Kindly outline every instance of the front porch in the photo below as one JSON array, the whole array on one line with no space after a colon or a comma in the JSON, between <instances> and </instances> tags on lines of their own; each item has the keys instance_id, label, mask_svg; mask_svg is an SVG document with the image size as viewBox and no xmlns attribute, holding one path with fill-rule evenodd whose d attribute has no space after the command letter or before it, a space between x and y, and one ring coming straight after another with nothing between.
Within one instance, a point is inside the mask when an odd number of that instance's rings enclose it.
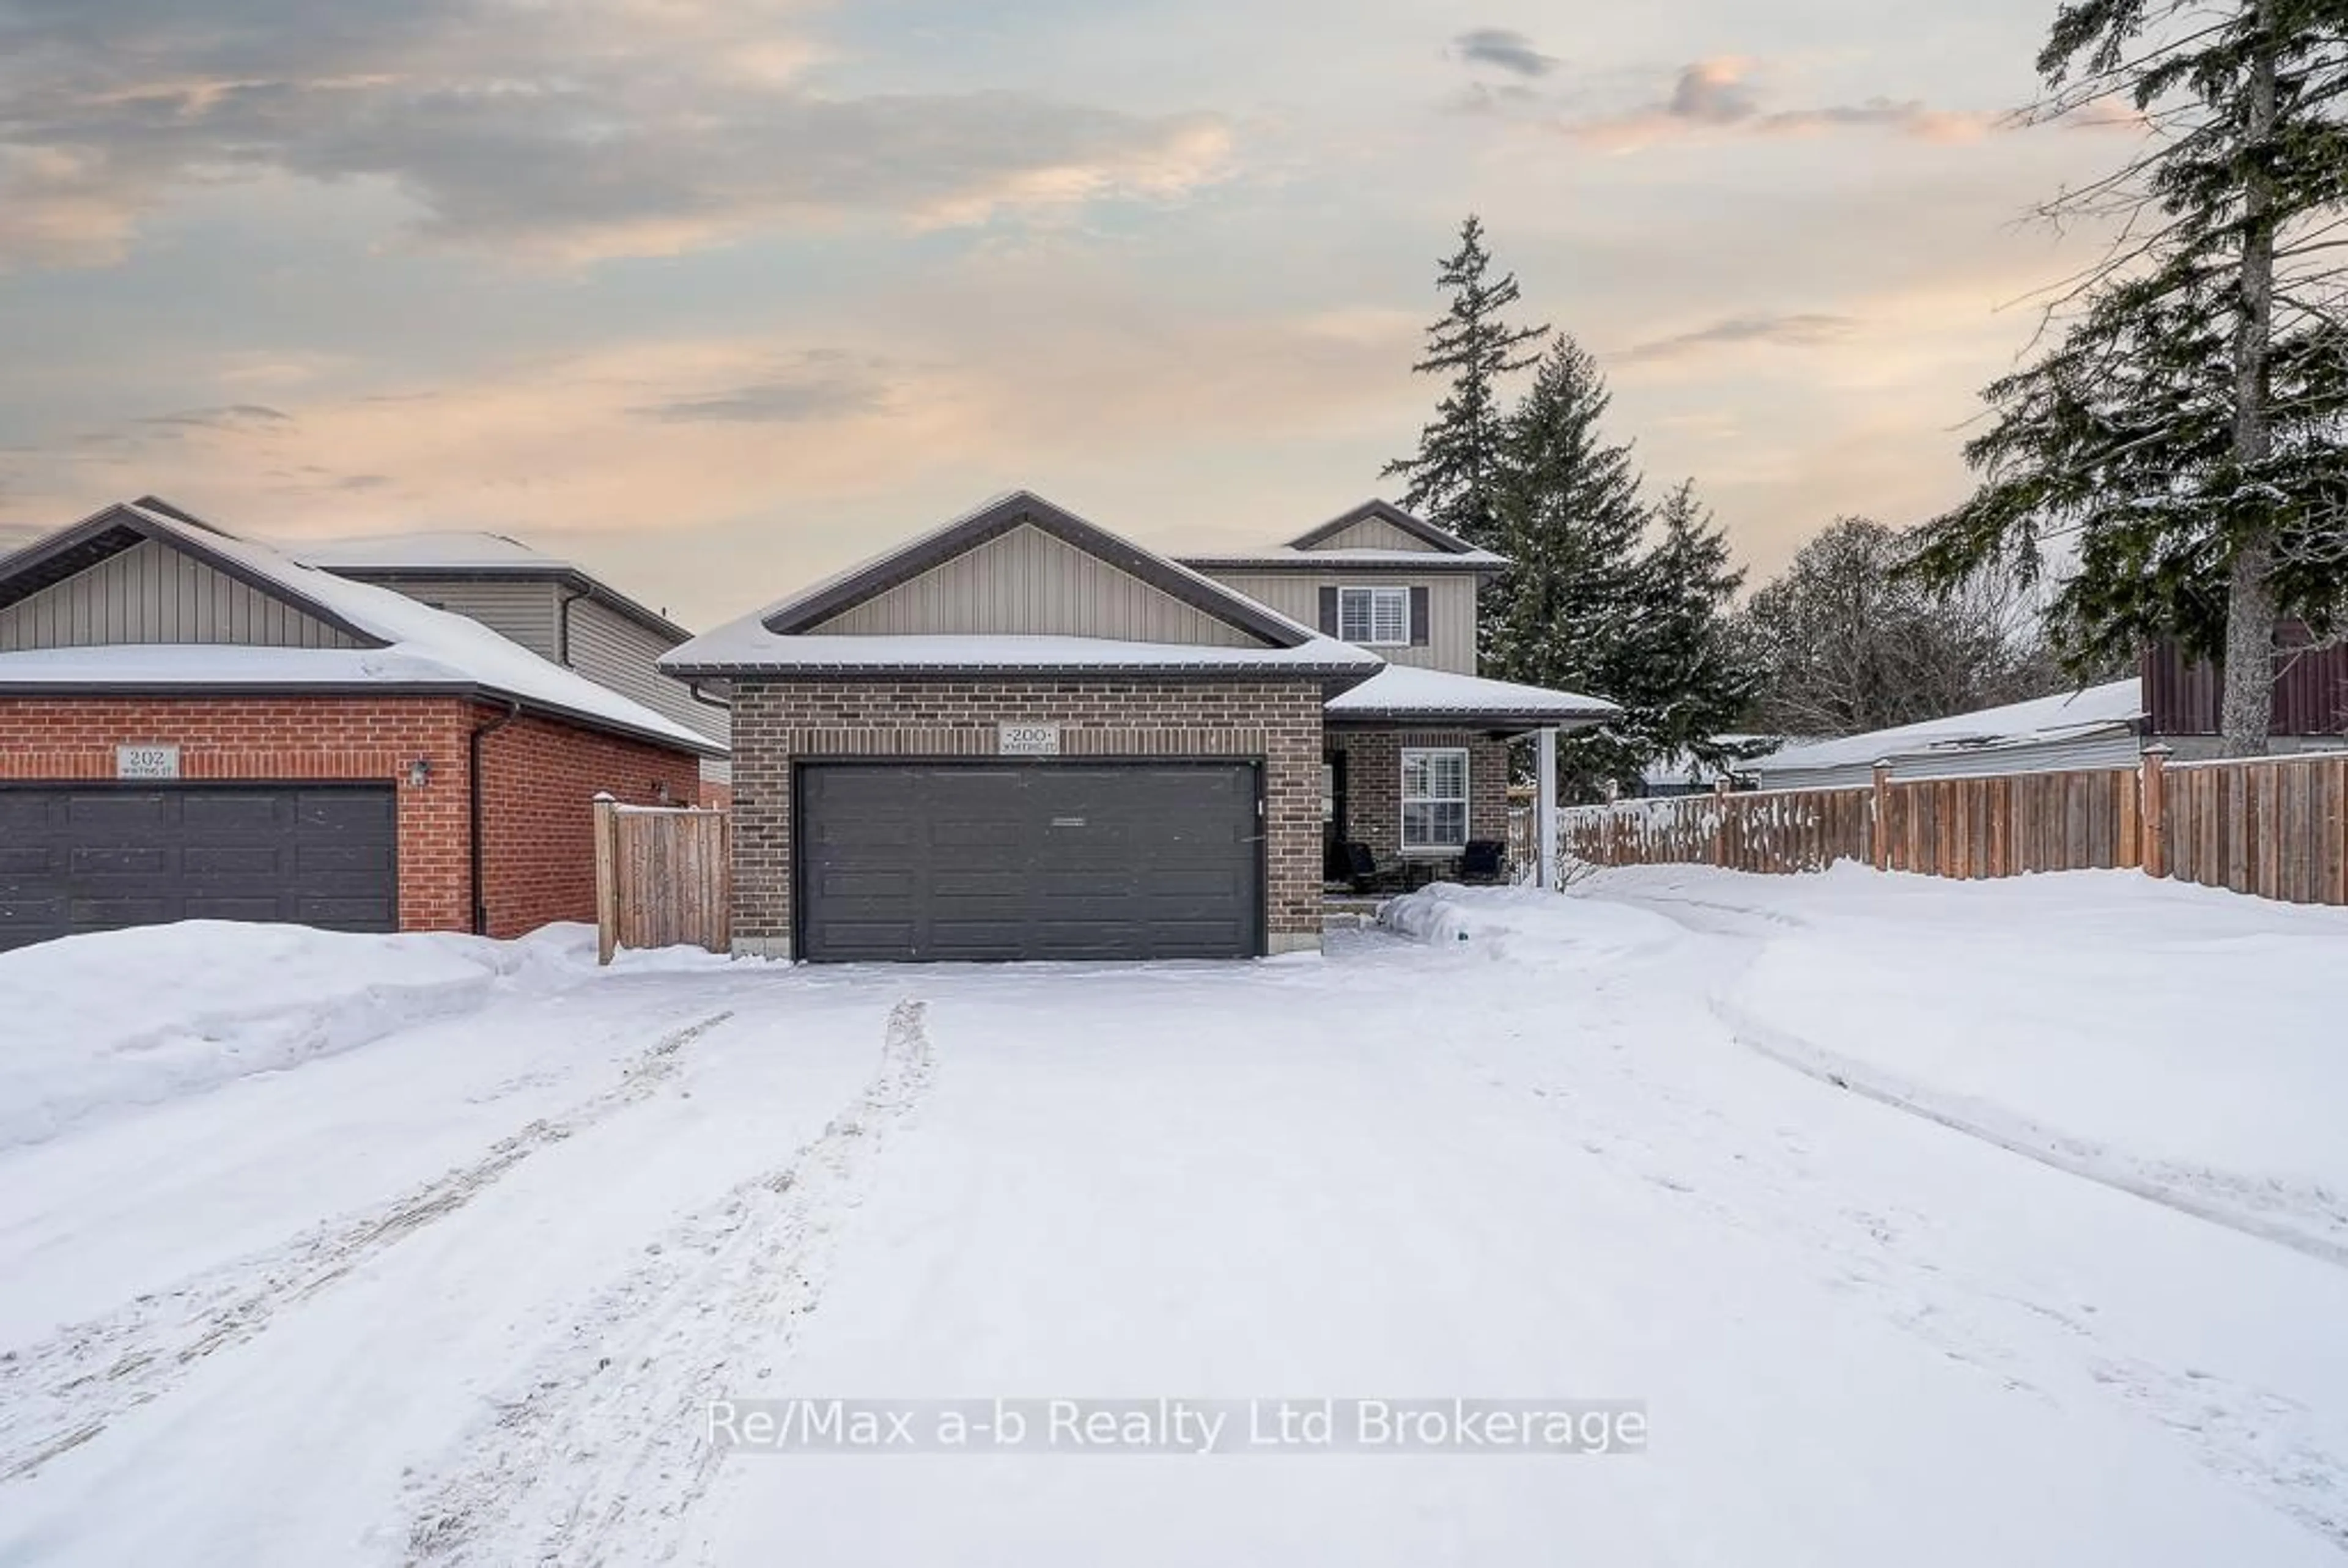
<instances>
[{"instance_id":1,"label":"front porch","mask_svg":"<svg viewBox=\"0 0 2348 1568\"><path fill-rule=\"evenodd\" d=\"M1544 886L1555 886L1556 739L1561 731L1589 728L1618 711L1603 700L1420 667L1393 666L1331 700L1324 709L1323 773L1324 892L1339 888L1350 896L1389 895L1437 880L1498 883L1531 876ZM1530 748L1523 771L1537 778L1533 865L1512 864L1509 791L1515 747Z\"/></svg>"}]
</instances>

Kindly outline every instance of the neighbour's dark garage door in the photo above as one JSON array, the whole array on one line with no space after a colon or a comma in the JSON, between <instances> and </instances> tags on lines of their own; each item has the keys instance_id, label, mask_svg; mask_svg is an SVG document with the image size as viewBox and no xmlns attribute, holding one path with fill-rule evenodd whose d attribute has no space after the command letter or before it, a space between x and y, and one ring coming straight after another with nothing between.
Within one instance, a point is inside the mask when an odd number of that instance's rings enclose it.
<instances>
[{"instance_id":1,"label":"neighbour's dark garage door","mask_svg":"<svg viewBox=\"0 0 2348 1568\"><path fill-rule=\"evenodd\" d=\"M811 959L1128 959L1247 957L1261 951L1263 876L1255 764L1043 764L1030 765L807 764L798 772L798 953Z\"/></svg>"},{"instance_id":2,"label":"neighbour's dark garage door","mask_svg":"<svg viewBox=\"0 0 2348 1568\"><path fill-rule=\"evenodd\" d=\"M345 930L386 931L396 929L396 805L390 786L43 784L0 786L0 951L65 935L188 918L285 921Z\"/></svg>"}]
</instances>

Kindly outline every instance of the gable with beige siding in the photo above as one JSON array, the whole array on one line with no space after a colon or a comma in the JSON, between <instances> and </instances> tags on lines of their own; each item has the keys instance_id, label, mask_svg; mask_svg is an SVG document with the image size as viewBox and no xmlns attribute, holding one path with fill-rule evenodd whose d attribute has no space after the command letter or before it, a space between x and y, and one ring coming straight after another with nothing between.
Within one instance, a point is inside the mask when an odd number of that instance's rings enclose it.
<instances>
[{"instance_id":1,"label":"gable with beige siding","mask_svg":"<svg viewBox=\"0 0 2348 1568\"><path fill-rule=\"evenodd\" d=\"M359 646L348 634L178 549L149 538L0 610L0 651L127 644L185 644L345 649Z\"/></svg>"},{"instance_id":2,"label":"gable with beige siding","mask_svg":"<svg viewBox=\"0 0 2348 1568\"><path fill-rule=\"evenodd\" d=\"M1441 554L1436 546L1385 519L1372 516L1363 518L1324 538L1314 541L1308 550L1375 549L1382 550L1404 550L1416 553Z\"/></svg>"},{"instance_id":3,"label":"gable with beige siding","mask_svg":"<svg viewBox=\"0 0 2348 1568\"><path fill-rule=\"evenodd\" d=\"M1469 573L1447 572L1415 576L1408 570L1382 569L1375 572L1251 571L1235 569L1216 569L1211 575L1222 584L1308 627L1318 626L1320 590L1329 587L1406 587L1428 590L1428 642L1423 646L1377 647L1374 651L1392 663L1476 674L1477 577Z\"/></svg>"},{"instance_id":4,"label":"gable with beige siding","mask_svg":"<svg viewBox=\"0 0 2348 1568\"><path fill-rule=\"evenodd\" d=\"M332 569L336 575L376 584L431 605L474 620L551 662L561 662L559 628L561 585L549 579L495 578L483 575L424 576L412 573L371 573L366 570Z\"/></svg>"},{"instance_id":5,"label":"gable with beige siding","mask_svg":"<svg viewBox=\"0 0 2348 1568\"><path fill-rule=\"evenodd\" d=\"M1175 644L1257 648L1261 640L1040 529L1023 524L806 630L809 635L1061 635Z\"/></svg>"}]
</instances>

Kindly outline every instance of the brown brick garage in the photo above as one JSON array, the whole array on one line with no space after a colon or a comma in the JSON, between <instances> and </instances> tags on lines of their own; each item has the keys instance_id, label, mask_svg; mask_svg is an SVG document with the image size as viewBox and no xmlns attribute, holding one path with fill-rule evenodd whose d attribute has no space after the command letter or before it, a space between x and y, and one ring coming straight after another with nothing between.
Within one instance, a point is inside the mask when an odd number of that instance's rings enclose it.
<instances>
[{"instance_id":1,"label":"brown brick garage","mask_svg":"<svg viewBox=\"0 0 2348 1568\"><path fill-rule=\"evenodd\" d=\"M457 697L75 697L0 698L0 790L15 785L20 801L51 787L97 784L114 790L118 745L178 746L181 785L371 784L390 789L396 818L396 920L363 922L408 930L471 929L469 733L508 716L506 709ZM485 898L489 935L513 937L553 920L593 918L592 800L599 790L633 803L692 802L700 785L694 755L575 724L524 714L482 738ZM36 874L49 894L53 874L19 871L18 895L30 895ZM10 872L0 867L0 904L9 897ZM426 764L421 784L410 778L417 762Z\"/></svg>"},{"instance_id":2,"label":"brown brick garage","mask_svg":"<svg viewBox=\"0 0 2348 1568\"><path fill-rule=\"evenodd\" d=\"M740 678L733 683L735 849L734 927L738 951L788 957L794 951L793 767L808 761L994 757L1002 723L1057 724L1062 761L1146 760L1247 761L1260 765L1263 807L1262 924L1268 951L1317 948L1322 921L1319 795L1323 692L1318 680L1100 677L986 681L954 678Z\"/></svg>"}]
</instances>

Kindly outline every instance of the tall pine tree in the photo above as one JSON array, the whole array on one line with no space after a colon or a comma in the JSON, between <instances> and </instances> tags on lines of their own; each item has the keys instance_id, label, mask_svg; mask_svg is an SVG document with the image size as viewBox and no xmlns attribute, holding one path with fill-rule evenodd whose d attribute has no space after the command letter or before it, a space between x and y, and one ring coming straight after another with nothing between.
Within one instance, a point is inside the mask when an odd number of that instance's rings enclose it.
<instances>
[{"instance_id":1,"label":"tall pine tree","mask_svg":"<svg viewBox=\"0 0 2348 1568\"><path fill-rule=\"evenodd\" d=\"M1641 563L1639 573L1643 614L1622 650L1623 669L1611 694L1627 709L1621 724L1643 763L1684 755L1715 770L1748 754L1717 737L1735 727L1758 689L1760 675L1733 633L1729 607L1746 575L1731 564L1726 539L1688 479L1669 493L1654 514L1658 536Z\"/></svg>"},{"instance_id":2,"label":"tall pine tree","mask_svg":"<svg viewBox=\"0 0 2348 1568\"><path fill-rule=\"evenodd\" d=\"M1474 544L1491 548L1497 536L1495 492L1499 475L1505 424L1499 383L1535 362L1537 346L1549 328L1511 326L1504 314L1519 302L1519 287L1512 272L1494 278L1480 220L1472 214L1462 222L1459 250L1439 264L1437 285L1450 296L1446 315L1427 328L1426 355L1412 367L1416 374L1446 376L1449 384L1434 418L1424 427L1416 454L1386 463L1381 477L1402 476L1408 481L1404 503L1409 509Z\"/></svg>"},{"instance_id":3,"label":"tall pine tree","mask_svg":"<svg viewBox=\"0 0 2348 1568\"><path fill-rule=\"evenodd\" d=\"M1647 522L1630 446L1608 441L1601 428L1611 400L1595 361L1570 337L1560 336L1540 364L1533 384L1505 423L1491 547L1512 559L1511 569L1488 588L1480 607L1484 671L1496 678L1622 700L1616 687L1628 671L1644 618L1642 543ZM1638 743L1610 726L1576 736L1561 748L1562 782L1569 794L1588 797L1634 769Z\"/></svg>"},{"instance_id":4,"label":"tall pine tree","mask_svg":"<svg viewBox=\"0 0 2348 1568\"><path fill-rule=\"evenodd\" d=\"M2053 605L2066 655L2082 666L2160 634L2225 661L2222 733L2235 755L2267 749L2278 617L2332 620L2348 583L2348 327L2340 247L2348 210L2348 0L2069 0L2037 62L2052 95L2039 113L2049 120L2121 100L2145 118L2148 149L2125 169L2049 205L2050 215L2112 220L2123 239L2067 302L2076 307L2063 340L2044 359L1987 389L1997 422L1967 449L1985 482L1972 500L1930 526L1920 566L1944 587L1987 569L2035 572L2049 539L2075 540L2078 569Z\"/></svg>"}]
</instances>

